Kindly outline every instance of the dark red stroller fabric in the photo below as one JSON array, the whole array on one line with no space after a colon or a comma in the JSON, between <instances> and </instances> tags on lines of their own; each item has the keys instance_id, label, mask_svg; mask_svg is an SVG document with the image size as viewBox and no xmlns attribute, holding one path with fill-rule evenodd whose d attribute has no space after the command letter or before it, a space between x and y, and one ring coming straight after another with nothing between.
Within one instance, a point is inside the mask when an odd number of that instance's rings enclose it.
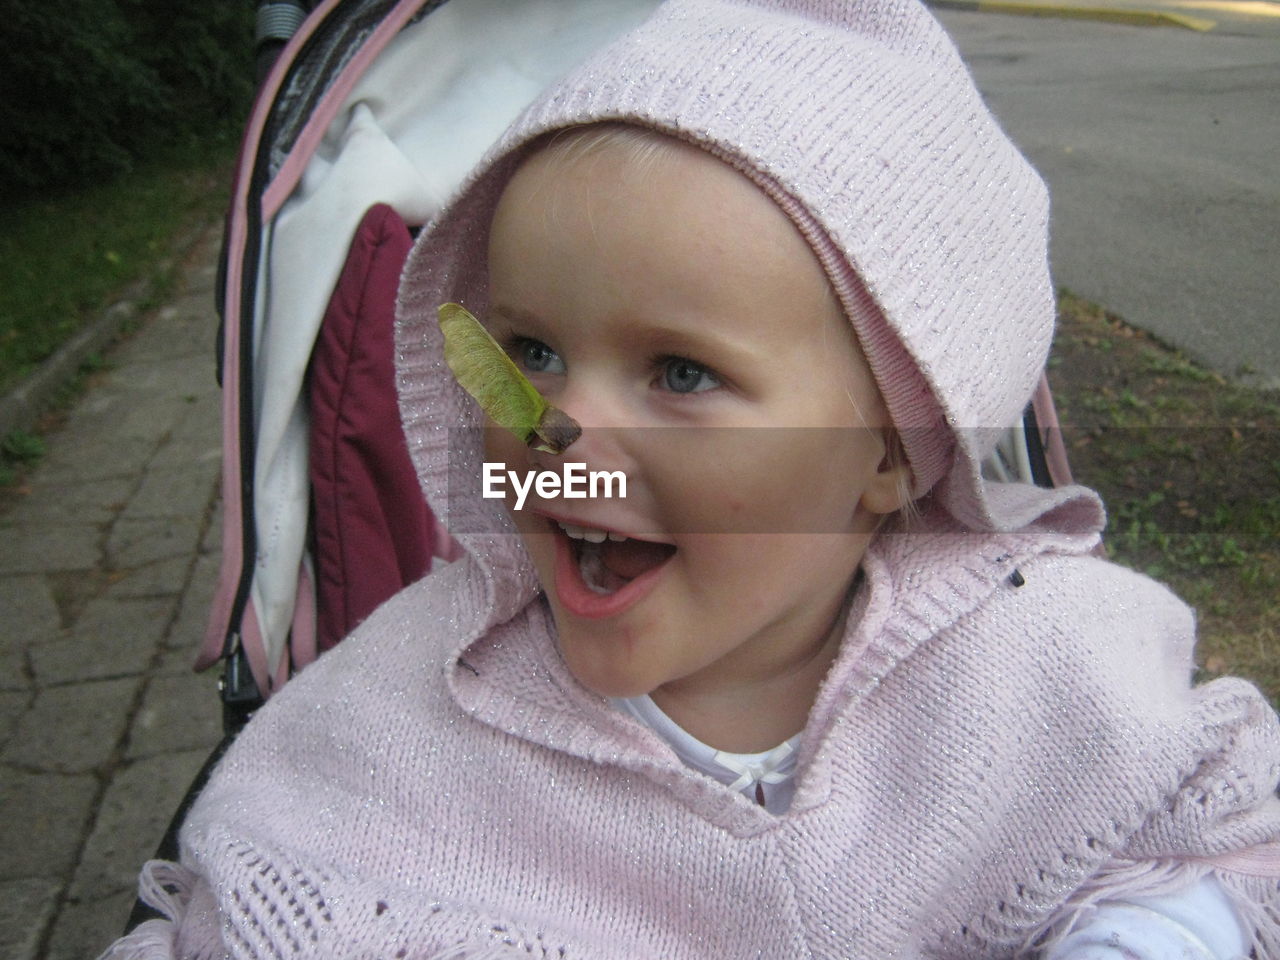
<instances>
[{"instance_id":1,"label":"dark red stroller fabric","mask_svg":"<svg viewBox=\"0 0 1280 960\"><path fill-rule=\"evenodd\" d=\"M437 546L436 524L420 490L400 424L393 367L393 332L396 295L400 272L413 240L404 222L390 206L376 204L362 218L323 320L311 360L309 398L311 414L310 461L314 494L314 524L317 595L317 643L320 650L331 648L391 594L427 573Z\"/></svg>"}]
</instances>

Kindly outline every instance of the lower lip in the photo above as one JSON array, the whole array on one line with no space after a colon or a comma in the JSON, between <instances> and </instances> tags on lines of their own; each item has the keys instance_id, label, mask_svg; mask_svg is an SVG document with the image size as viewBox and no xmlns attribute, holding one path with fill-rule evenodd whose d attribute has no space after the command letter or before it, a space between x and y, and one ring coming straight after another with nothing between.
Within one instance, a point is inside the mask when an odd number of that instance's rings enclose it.
<instances>
[{"instance_id":1,"label":"lower lip","mask_svg":"<svg viewBox=\"0 0 1280 960\"><path fill-rule=\"evenodd\" d=\"M599 594L590 589L583 580L567 535L557 528L553 528L556 552L555 583L557 596L564 610L574 616L585 619L600 620L619 615L635 605L653 590L665 569L666 562L636 577L611 594Z\"/></svg>"}]
</instances>

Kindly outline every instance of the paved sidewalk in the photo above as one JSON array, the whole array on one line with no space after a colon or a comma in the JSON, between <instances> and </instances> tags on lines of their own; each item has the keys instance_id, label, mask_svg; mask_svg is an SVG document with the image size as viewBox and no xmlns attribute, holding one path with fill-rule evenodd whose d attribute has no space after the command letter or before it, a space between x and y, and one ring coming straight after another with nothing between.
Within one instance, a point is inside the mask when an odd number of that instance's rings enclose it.
<instances>
[{"instance_id":1,"label":"paved sidewalk","mask_svg":"<svg viewBox=\"0 0 1280 960\"><path fill-rule=\"evenodd\" d=\"M221 734L215 672L195 676L191 670L216 575L218 523L214 515L220 456L219 392L214 381L214 279L220 229L207 227L191 249L169 301L113 350L61 427L46 436L47 453L16 503L0 510L0 809L0 957L16 960L90 960L120 933L132 905L138 867L151 855L187 786Z\"/></svg>"}]
</instances>

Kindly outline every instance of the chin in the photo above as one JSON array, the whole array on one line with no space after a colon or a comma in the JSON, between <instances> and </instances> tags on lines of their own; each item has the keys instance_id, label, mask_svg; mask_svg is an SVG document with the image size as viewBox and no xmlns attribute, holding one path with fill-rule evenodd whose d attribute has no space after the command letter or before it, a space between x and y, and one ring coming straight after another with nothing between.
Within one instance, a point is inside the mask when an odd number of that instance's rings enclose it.
<instances>
[{"instance_id":1,"label":"chin","mask_svg":"<svg viewBox=\"0 0 1280 960\"><path fill-rule=\"evenodd\" d=\"M616 656L628 642L615 635L589 638L575 635L576 631L571 626L567 633L561 632L558 644L561 655L569 671L577 682L593 693L607 698L628 698L648 694L661 685L661 679L637 664L619 662ZM583 649L601 644L612 646L613 650L606 652Z\"/></svg>"}]
</instances>

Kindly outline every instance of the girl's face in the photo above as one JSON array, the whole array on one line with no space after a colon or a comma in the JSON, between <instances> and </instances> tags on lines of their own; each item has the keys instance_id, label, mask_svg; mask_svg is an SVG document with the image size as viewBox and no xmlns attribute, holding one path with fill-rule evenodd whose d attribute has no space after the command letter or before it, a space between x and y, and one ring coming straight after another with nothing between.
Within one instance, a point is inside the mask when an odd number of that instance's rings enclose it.
<instances>
[{"instance_id":1,"label":"girl's face","mask_svg":"<svg viewBox=\"0 0 1280 960\"><path fill-rule=\"evenodd\" d=\"M485 324L547 398L582 423L585 434L560 457L530 450L505 430L487 430L486 455L514 470L555 470L564 462L585 462L587 471L624 471L627 499L539 499L532 495L514 517L551 603L566 664L584 686L608 696L654 695L688 703L765 691L778 679L828 663L838 643L833 627L878 519L899 506L900 470L885 463L884 408L861 353L815 257L787 217L745 177L701 151L674 143L641 171L627 150L611 144L574 158L533 155L510 182L495 214L490 249L491 309Z\"/></svg>"}]
</instances>

